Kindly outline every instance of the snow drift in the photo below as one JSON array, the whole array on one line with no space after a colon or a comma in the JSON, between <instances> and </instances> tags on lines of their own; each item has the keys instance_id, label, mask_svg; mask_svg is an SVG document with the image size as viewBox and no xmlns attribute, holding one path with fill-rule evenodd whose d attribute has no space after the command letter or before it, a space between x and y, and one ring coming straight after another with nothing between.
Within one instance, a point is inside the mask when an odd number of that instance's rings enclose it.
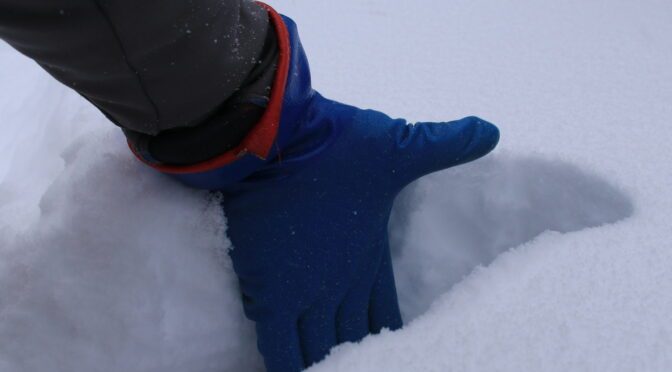
<instances>
[{"instance_id":1,"label":"snow drift","mask_svg":"<svg viewBox=\"0 0 672 372\"><path fill-rule=\"evenodd\" d=\"M339 346L313 371L564 371L568 370L665 371L672 369L672 260L670 218L672 207L672 170L669 166L672 111L672 4L657 0L639 2L459 1L384 2L375 0L304 3L289 1L272 5L297 20L312 64L315 86L331 98L417 120L448 120L476 114L501 126L502 141L496 153L471 164L428 176L408 188L397 200L390 227L401 305L407 324L402 330L369 337L360 343ZM227 252L226 222L215 195L184 188L136 162L125 148L123 136L87 103L53 81L30 62L3 45L0 49L0 147L4 153L0 163L0 372L67 371L262 371L252 325L244 317Z\"/></svg>"}]
</instances>

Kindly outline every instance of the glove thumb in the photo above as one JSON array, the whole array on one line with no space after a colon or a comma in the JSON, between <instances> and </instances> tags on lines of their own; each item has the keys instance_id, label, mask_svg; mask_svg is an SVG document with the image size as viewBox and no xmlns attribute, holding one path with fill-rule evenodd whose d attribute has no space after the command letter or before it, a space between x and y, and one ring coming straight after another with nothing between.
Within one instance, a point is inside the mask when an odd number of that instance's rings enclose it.
<instances>
[{"instance_id":1,"label":"glove thumb","mask_svg":"<svg viewBox=\"0 0 672 372\"><path fill-rule=\"evenodd\" d=\"M495 148L499 140L499 129L491 123L474 116L451 122L424 122L409 124L402 120L392 120L392 135L394 140L395 166L397 175L405 185L427 174L475 160L485 155Z\"/></svg>"}]
</instances>

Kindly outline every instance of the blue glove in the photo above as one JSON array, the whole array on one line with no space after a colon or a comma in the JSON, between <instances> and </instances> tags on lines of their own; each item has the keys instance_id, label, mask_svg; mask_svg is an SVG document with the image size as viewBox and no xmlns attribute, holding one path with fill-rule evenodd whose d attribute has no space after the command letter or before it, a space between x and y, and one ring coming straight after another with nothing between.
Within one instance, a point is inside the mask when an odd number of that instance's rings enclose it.
<instances>
[{"instance_id":1,"label":"blue glove","mask_svg":"<svg viewBox=\"0 0 672 372\"><path fill-rule=\"evenodd\" d=\"M228 233L234 245L231 256L241 287L246 315L256 323L259 347L269 372L299 371L320 360L338 343L358 340L383 328L398 329L402 324L397 299L388 243L387 225L394 199L404 186L423 175L473 160L491 151L498 141L498 130L493 125L474 117L447 123L419 123L412 126L403 120L394 120L379 112L359 109L328 100L313 91L304 89L302 95L287 98L305 100L291 139L278 156L245 179L226 188L224 206L229 225ZM299 74L304 81L309 79L308 66L298 58L290 68L290 74ZM286 18L295 54L302 55L294 24Z\"/></svg>"},{"instance_id":2,"label":"blue glove","mask_svg":"<svg viewBox=\"0 0 672 372\"><path fill-rule=\"evenodd\" d=\"M285 151L283 160L273 162L227 192L224 205L229 225L228 233L235 247L230 254L239 279L247 316L257 323L258 344L269 372L299 371L324 357L338 343L358 340L383 328L398 329L402 324L397 299L388 243L387 225L394 198L406 184L425 174L476 159L490 151L498 140L498 131L491 124L473 117L449 123L419 123L411 126L402 120L393 120L378 111L363 111L325 99L315 94L302 125L323 127L322 137L305 136Z\"/></svg>"},{"instance_id":3,"label":"blue glove","mask_svg":"<svg viewBox=\"0 0 672 372\"><path fill-rule=\"evenodd\" d=\"M182 172L177 177L194 186L220 189L224 195L223 206L228 219L228 234L234 246L230 254L241 288L246 315L256 323L259 348L269 372L297 372L322 359L334 345L348 341L356 341L383 328L396 329L402 326L388 246L387 224L395 196L409 183L426 174L477 159L492 150L498 142L499 134L495 126L475 117L450 122L409 124L403 120L394 120L379 112L359 109L323 98L311 88L308 65L293 22L269 9L278 34L281 52L278 82L287 82L274 93L281 92L278 125L263 124L274 140L267 153L251 151L251 140L237 153L235 161L205 172Z\"/></svg>"}]
</instances>

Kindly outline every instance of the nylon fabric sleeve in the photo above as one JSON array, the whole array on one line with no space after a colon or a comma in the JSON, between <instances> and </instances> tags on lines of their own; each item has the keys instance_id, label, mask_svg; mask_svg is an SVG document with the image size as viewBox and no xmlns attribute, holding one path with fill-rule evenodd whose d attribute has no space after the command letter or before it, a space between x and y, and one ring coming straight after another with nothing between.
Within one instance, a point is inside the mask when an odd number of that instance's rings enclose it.
<instances>
[{"instance_id":1,"label":"nylon fabric sleeve","mask_svg":"<svg viewBox=\"0 0 672 372\"><path fill-rule=\"evenodd\" d=\"M127 130L152 135L168 130L196 126L211 115L244 84L262 52L268 29L268 15L262 7L248 0L214 0L180 1L147 0L125 1L97 0L0 0L0 37L22 53L33 59L58 80L77 91L101 110L117 125Z\"/></svg>"}]
</instances>

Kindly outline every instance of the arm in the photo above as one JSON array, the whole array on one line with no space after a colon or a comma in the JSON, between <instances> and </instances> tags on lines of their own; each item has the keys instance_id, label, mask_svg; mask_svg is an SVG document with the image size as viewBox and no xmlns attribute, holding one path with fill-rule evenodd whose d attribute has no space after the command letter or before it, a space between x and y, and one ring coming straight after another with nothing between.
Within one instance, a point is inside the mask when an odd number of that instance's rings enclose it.
<instances>
[{"instance_id":1,"label":"arm","mask_svg":"<svg viewBox=\"0 0 672 372\"><path fill-rule=\"evenodd\" d=\"M88 0L0 0L0 37L22 53L33 59L55 78L75 90L96 106L115 124L123 128L131 142L145 152L152 150L151 159L165 163L188 163L204 160L229 149L220 147L223 142L233 147L257 120L263 109L241 117L236 108L250 96L265 96L273 77L276 52L273 37L269 38L268 15L258 4L243 0L201 0L196 2L151 0L131 1ZM236 93L247 86L246 97Z\"/></svg>"}]
</instances>

